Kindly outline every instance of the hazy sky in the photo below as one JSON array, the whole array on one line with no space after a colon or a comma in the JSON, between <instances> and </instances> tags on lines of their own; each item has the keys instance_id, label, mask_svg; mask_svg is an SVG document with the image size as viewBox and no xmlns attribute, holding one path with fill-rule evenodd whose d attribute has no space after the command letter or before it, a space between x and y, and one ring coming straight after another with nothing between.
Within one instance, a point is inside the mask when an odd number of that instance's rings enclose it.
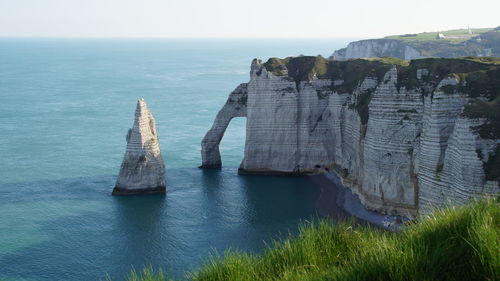
<instances>
[{"instance_id":1,"label":"hazy sky","mask_svg":"<svg viewBox=\"0 0 500 281\"><path fill-rule=\"evenodd\" d=\"M371 0L252 0L246 1L232 0L47 0L0 0L0 36L59 37L375 37L396 34L442 30L467 27L491 27L500 25L500 0L476 0L472 1L456 0Z\"/></svg>"}]
</instances>

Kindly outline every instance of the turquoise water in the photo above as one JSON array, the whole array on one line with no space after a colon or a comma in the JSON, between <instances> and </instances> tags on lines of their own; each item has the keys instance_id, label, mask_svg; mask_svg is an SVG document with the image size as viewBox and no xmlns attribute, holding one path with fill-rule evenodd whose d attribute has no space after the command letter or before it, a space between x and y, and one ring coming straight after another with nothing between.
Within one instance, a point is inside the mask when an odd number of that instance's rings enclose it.
<instances>
[{"instance_id":1,"label":"turquoise water","mask_svg":"<svg viewBox=\"0 0 500 281\"><path fill-rule=\"evenodd\" d=\"M265 59L274 56L330 54L350 40L245 40L73 39L0 39L0 279L13 280L99 280L108 275L119 281L133 266L137 268L147 265L162 267L178 278L195 268L213 251L223 251L230 247L254 251L262 250L263 242L295 230L299 221L314 217L319 189L307 178L236 176L237 167L242 159L245 136L245 118L234 119L221 145L222 162L226 168L219 171L206 171L195 168L200 164L200 142L230 91L240 83L248 81L249 64L254 57ZM143 96L156 119L163 157L166 161L168 192L166 196L151 196L118 198L110 196L125 148L125 134L132 124L136 100Z\"/></svg>"}]
</instances>

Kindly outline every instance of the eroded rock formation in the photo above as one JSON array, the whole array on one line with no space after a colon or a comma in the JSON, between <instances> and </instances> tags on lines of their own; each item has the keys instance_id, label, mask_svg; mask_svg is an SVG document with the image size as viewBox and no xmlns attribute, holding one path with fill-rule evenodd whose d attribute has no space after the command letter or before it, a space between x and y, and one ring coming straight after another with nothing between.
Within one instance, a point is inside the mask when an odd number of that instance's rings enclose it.
<instances>
[{"instance_id":1,"label":"eroded rock formation","mask_svg":"<svg viewBox=\"0 0 500 281\"><path fill-rule=\"evenodd\" d=\"M202 164L199 168L221 168L222 163L219 150L219 146L226 129L230 122L235 117L246 117L247 89L247 84L243 83L236 88L229 96L223 108L218 113L211 129L207 133L202 141Z\"/></svg>"},{"instance_id":2,"label":"eroded rock formation","mask_svg":"<svg viewBox=\"0 0 500 281\"><path fill-rule=\"evenodd\" d=\"M246 104L247 129L244 158L239 169L240 173L279 174L310 174L334 171L341 176L345 185L351 187L367 207L385 213L395 213L413 216L444 205L448 202L459 204L483 193L498 193L500 172L500 94L500 65L493 59L472 60L460 59L423 59L407 62L395 59L383 59L340 61L328 61L320 57L298 57L281 59L274 58L264 63L258 60L252 61L250 82L240 85L236 92L246 88L245 97L239 105L227 103L217 116L216 121L202 143L203 167L220 167L220 158L217 146L231 117L245 115Z\"/></svg>"},{"instance_id":3,"label":"eroded rock formation","mask_svg":"<svg viewBox=\"0 0 500 281\"><path fill-rule=\"evenodd\" d=\"M137 103L133 127L129 130L126 137L127 145L125 154L115 186L113 190L113 195L143 194L160 193L165 193L166 189L164 161L161 154L155 121L144 100L140 99Z\"/></svg>"}]
</instances>

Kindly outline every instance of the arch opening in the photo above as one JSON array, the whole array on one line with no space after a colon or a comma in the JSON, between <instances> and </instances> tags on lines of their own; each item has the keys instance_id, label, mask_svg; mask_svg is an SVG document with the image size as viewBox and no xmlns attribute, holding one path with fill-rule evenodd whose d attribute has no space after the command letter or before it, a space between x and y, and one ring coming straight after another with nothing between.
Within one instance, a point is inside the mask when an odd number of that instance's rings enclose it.
<instances>
[{"instance_id":1,"label":"arch opening","mask_svg":"<svg viewBox=\"0 0 500 281\"><path fill-rule=\"evenodd\" d=\"M222 164L219 146L232 119L236 117L246 117L247 104L247 83L242 83L230 94L224 106L218 113L210 130L206 134L201 143L202 147L201 151L202 157L202 164L199 168L211 168L220 169ZM237 120L233 126L236 126L236 132L236 136L232 136L227 139L226 142L231 142L241 140L237 135L246 132L246 125L242 127L241 121ZM246 118L243 120L246 124ZM235 129L231 129L232 132Z\"/></svg>"}]
</instances>

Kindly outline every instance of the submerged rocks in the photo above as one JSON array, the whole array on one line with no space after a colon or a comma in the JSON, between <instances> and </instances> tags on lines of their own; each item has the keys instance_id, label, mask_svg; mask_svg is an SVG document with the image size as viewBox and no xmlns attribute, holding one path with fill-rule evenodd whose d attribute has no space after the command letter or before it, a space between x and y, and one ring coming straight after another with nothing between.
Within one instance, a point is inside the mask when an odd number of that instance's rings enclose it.
<instances>
[{"instance_id":1,"label":"submerged rocks","mask_svg":"<svg viewBox=\"0 0 500 281\"><path fill-rule=\"evenodd\" d=\"M141 194L166 193L165 168L164 161L161 154L159 142L157 134L155 121L144 100L145 99L139 99L136 106L134 125L128 132L126 137L127 145L125 154L116 183L115 187L112 194L117 195Z\"/></svg>"}]
</instances>

